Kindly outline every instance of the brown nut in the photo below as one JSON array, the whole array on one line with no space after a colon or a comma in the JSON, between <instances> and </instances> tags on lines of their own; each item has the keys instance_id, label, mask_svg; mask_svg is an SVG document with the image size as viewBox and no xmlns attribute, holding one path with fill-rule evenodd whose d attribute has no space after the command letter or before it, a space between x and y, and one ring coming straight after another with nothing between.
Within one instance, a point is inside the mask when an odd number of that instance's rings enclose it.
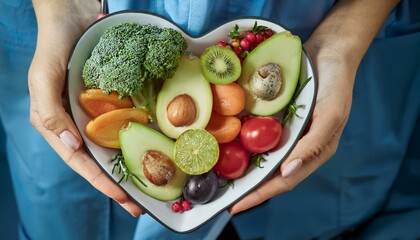
<instances>
[{"instance_id":1,"label":"brown nut","mask_svg":"<svg viewBox=\"0 0 420 240\"><path fill-rule=\"evenodd\" d=\"M172 160L168 156L163 153L159 151L153 150L149 150L144 153L142 162L143 168L143 172L146 178L152 183L158 186L162 186L167 184L175 175L176 169Z\"/></svg>"},{"instance_id":2,"label":"brown nut","mask_svg":"<svg viewBox=\"0 0 420 240\"><path fill-rule=\"evenodd\" d=\"M173 126L177 127L188 126L195 122L197 112L196 106L192 97L187 94L180 94L171 100L167 107L167 116L169 121Z\"/></svg>"}]
</instances>

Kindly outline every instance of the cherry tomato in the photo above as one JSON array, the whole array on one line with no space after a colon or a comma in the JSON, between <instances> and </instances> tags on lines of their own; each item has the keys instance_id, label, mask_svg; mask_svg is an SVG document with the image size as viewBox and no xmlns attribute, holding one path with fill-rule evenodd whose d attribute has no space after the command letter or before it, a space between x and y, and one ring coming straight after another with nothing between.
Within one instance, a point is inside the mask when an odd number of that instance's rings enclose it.
<instances>
[{"instance_id":1,"label":"cherry tomato","mask_svg":"<svg viewBox=\"0 0 420 240\"><path fill-rule=\"evenodd\" d=\"M244 121L240 134L240 139L244 147L249 151L253 153L261 153L266 152L272 149L277 146L281 138L282 132L282 128L281 124L277 119L273 117L268 117L258 116L256 117L250 118Z\"/></svg>"},{"instance_id":2,"label":"cherry tomato","mask_svg":"<svg viewBox=\"0 0 420 240\"><path fill-rule=\"evenodd\" d=\"M249 158L250 154L240 143L233 141L232 142L221 144L219 146L219 158L217 164L213 168L216 174L226 179L235 179L240 177L244 175L249 163Z\"/></svg>"}]
</instances>

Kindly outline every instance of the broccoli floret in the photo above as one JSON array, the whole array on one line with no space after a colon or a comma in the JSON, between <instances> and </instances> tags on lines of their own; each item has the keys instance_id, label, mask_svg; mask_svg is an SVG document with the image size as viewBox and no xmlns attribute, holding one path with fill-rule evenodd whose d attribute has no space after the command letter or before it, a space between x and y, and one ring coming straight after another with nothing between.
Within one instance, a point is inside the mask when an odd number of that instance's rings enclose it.
<instances>
[{"instance_id":1,"label":"broccoli floret","mask_svg":"<svg viewBox=\"0 0 420 240\"><path fill-rule=\"evenodd\" d=\"M141 62L134 56L128 54L123 57L115 58L111 59L106 65L103 65L102 72L106 72L106 76L103 77L99 84L99 88L108 94L114 91L119 92L120 98L124 98L129 96L134 95L143 87L144 72L141 66Z\"/></svg>"},{"instance_id":2,"label":"broccoli floret","mask_svg":"<svg viewBox=\"0 0 420 240\"><path fill-rule=\"evenodd\" d=\"M178 67L179 59L181 55L187 48L187 43L180 33L173 29L168 28L164 28L157 34L155 34L155 38L149 42L149 47L144 64L145 68L155 77L164 79L171 78L175 72L176 68Z\"/></svg>"},{"instance_id":3,"label":"broccoli floret","mask_svg":"<svg viewBox=\"0 0 420 240\"><path fill-rule=\"evenodd\" d=\"M180 33L173 29L167 28L160 28L151 24L143 25L136 23L124 23L108 28L101 37L84 66L82 74L86 88L101 88L106 94L114 91L118 92L121 98L132 96L136 98L135 105L150 111L154 109L147 109L151 100L155 101L157 93L163 81L172 77L177 69L181 55L187 48L187 42ZM149 93L153 90L153 94Z\"/></svg>"},{"instance_id":4,"label":"broccoli floret","mask_svg":"<svg viewBox=\"0 0 420 240\"><path fill-rule=\"evenodd\" d=\"M171 78L174 74L178 66L178 62L180 58L181 54L178 50L176 46L169 41L157 41L150 44L149 50L147 53L146 58L144 63L144 67L151 73L154 78L164 79Z\"/></svg>"},{"instance_id":5,"label":"broccoli floret","mask_svg":"<svg viewBox=\"0 0 420 240\"><path fill-rule=\"evenodd\" d=\"M186 41L182 35L180 33L173 29L169 28L164 28L159 32L161 33L157 34L155 39L161 41L169 41L175 46L177 46L178 50L178 51L183 52L187 49L188 46Z\"/></svg>"},{"instance_id":6,"label":"broccoli floret","mask_svg":"<svg viewBox=\"0 0 420 240\"><path fill-rule=\"evenodd\" d=\"M85 63L82 72L82 76L84 80L85 87L90 88L99 88L100 78L100 69L95 66L101 65L101 57L98 55L92 55Z\"/></svg>"}]
</instances>

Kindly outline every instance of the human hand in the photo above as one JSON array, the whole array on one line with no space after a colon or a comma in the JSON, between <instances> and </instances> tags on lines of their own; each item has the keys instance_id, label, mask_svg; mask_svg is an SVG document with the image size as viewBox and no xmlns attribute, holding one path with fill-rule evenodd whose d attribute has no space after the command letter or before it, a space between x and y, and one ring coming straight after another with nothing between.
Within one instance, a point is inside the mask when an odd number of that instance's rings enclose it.
<instances>
[{"instance_id":1,"label":"human hand","mask_svg":"<svg viewBox=\"0 0 420 240\"><path fill-rule=\"evenodd\" d=\"M306 133L298 142L294 149L276 172L266 181L244 198L231 207L229 211L234 214L243 211L259 204L274 196L291 190L332 156L336 150L343 130L347 122L351 106L354 82L358 66L372 41L390 12L398 4L399 0L386 1L376 0L362 0L358 1L346 0L340 0L334 6L305 43L304 48L312 59L318 83L318 91L314 110Z\"/></svg>"},{"instance_id":2,"label":"human hand","mask_svg":"<svg viewBox=\"0 0 420 240\"><path fill-rule=\"evenodd\" d=\"M347 61L335 51L330 49L320 51L313 43L307 42L304 47L311 58L312 58L318 82L318 91L314 111L305 135L300 139L294 149L276 172L266 181L245 197L235 204L228 210L233 214L243 211L259 204L277 195L291 190L332 156L335 152L341 135L348 118L350 110L352 98L352 92L355 74L355 69L348 67Z\"/></svg>"},{"instance_id":3,"label":"human hand","mask_svg":"<svg viewBox=\"0 0 420 240\"><path fill-rule=\"evenodd\" d=\"M62 95L64 88L67 63L72 48L84 29L98 17L99 1L83 1L84 6L72 6L68 0L61 6L56 2L48 6L33 2L37 14L38 28L38 38L36 52L29 71L28 82L31 100L30 115L30 122L48 142L64 161L70 167L84 178L98 190L116 201L132 215L137 216L142 213L142 209L130 199L126 193L115 183L111 180L89 155L82 146L82 140L78 130L63 105ZM51 11L51 5L58 7L58 16Z\"/></svg>"}]
</instances>

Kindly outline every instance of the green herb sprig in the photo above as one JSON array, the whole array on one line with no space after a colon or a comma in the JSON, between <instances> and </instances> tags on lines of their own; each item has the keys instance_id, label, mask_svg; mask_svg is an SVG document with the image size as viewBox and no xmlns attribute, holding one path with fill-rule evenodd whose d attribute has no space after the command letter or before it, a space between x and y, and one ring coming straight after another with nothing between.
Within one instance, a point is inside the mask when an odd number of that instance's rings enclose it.
<instances>
[{"instance_id":1,"label":"green herb sprig","mask_svg":"<svg viewBox=\"0 0 420 240\"><path fill-rule=\"evenodd\" d=\"M302 117L296 114L298 113L296 113L299 108L303 108L306 106L302 104L297 104L296 101L297 98L306 85L312 78L313 77L309 77L301 84L295 92L292 98L287 107L287 109L284 115L282 121L282 125L284 126L294 115L300 118Z\"/></svg>"},{"instance_id":2,"label":"green herb sprig","mask_svg":"<svg viewBox=\"0 0 420 240\"><path fill-rule=\"evenodd\" d=\"M129 178L132 177L136 179L138 181L144 186L147 187L147 185L137 176L128 169L126 165L124 157L121 152L116 154L112 157L111 162L114 163L112 170L112 175L117 169L118 173L119 174L123 174L122 178L116 183L121 183L125 178L125 181L128 181Z\"/></svg>"}]
</instances>

